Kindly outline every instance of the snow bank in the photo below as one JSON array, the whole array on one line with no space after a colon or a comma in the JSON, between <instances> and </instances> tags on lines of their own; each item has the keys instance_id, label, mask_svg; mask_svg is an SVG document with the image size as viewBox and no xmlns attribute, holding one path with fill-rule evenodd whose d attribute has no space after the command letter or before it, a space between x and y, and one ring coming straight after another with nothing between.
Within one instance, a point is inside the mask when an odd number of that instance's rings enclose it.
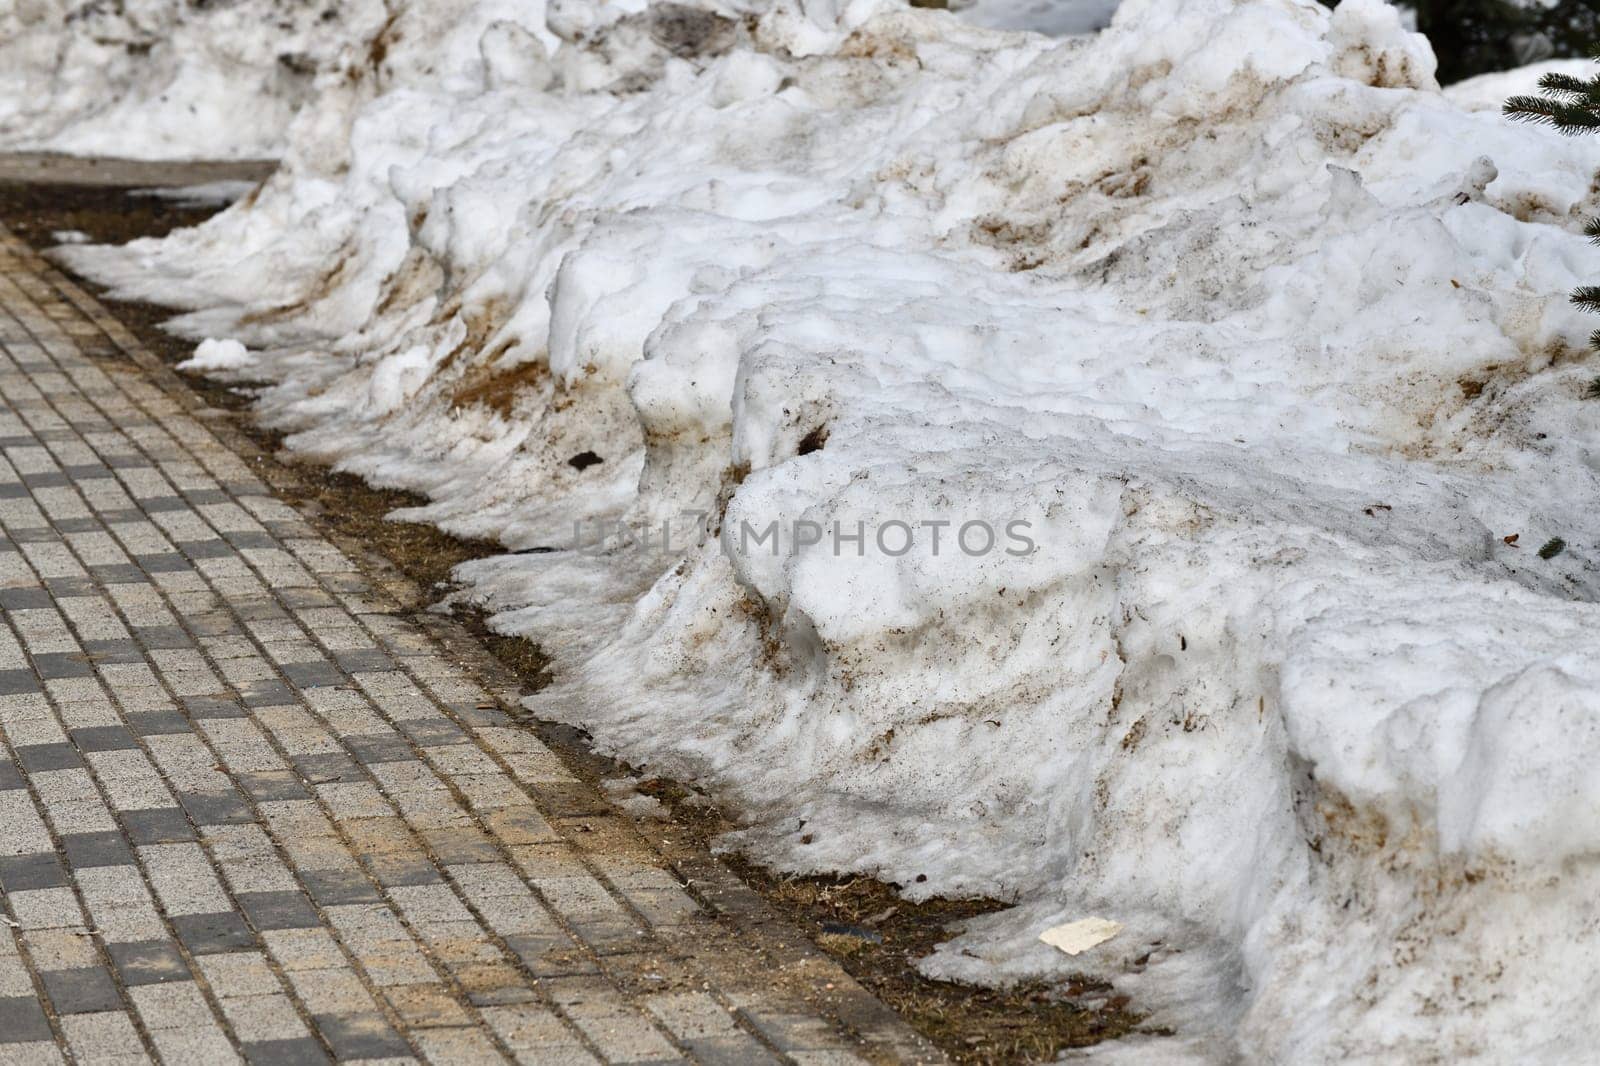
<instances>
[{"instance_id":1,"label":"snow bank","mask_svg":"<svg viewBox=\"0 0 1600 1066\"><path fill-rule=\"evenodd\" d=\"M16 0L0 5L0 148L47 150L142 159L189 158L271 158L281 153L286 131L298 108L315 94L318 75L356 58L345 53L355 42L370 43L382 29L387 14L382 0L312 3L295 0L249 0L200 4L178 0Z\"/></svg>"},{"instance_id":2,"label":"snow bank","mask_svg":"<svg viewBox=\"0 0 1600 1066\"><path fill-rule=\"evenodd\" d=\"M503 20L553 44L543 26L543 0L427 0L344 0L316 3L299 0L20 0L0 6L0 150L36 150L136 159L277 159L291 142L306 156L311 147L332 152L323 167L342 164L341 145L318 142L314 127L329 124L342 143L351 110L392 86L457 89L481 84L478 47L488 25ZM312 129L289 133L302 108Z\"/></svg>"},{"instance_id":3,"label":"snow bank","mask_svg":"<svg viewBox=\"0 0 1600 1066\"><path fill-rule=\"evenodd\" d=\"M303 144L346 144L342 171L303 147L262 194L196 229L118 249L64 249L65 260L134 296L184 307L183 331L248 344L263 416L299 451L435 501L407 516L526 551L467 565L458 574L501 629L543 641L560 674L532 709L588 727L600 745L654 771L697 781L747 816L731 844L788 869L871 871L918 895L984 892L1019 904L973 924L925 964L931 973L986 981L1087 970L1107 974L1180 1037L1130 1054L1291 1061L1573 1062L1600 1039L1600 875L1600 615L1594 534L1600 405L1583 397L1596 368L1565 290L1600 271L1579 220L1596 209L1600 146L1501 121L1440 94L1429 49L1376 0L1129 0L1093 40L1007 34L885 0L718 0L655 6L551 2L547 26L464 23L447 41L455 78L411 83L302 124ZM1073 959L1036 941L1039 930L1089 914L1124 923L1120 935ZM594 547L596 525L624 520L637 530Z\"/></svg>"}]
</instances>

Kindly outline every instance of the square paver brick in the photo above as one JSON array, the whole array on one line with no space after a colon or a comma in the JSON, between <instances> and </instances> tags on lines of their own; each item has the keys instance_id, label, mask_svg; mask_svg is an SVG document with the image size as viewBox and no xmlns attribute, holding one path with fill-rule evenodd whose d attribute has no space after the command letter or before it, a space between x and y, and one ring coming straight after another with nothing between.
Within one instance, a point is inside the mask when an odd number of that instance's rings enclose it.
<instances>
[{"instance_id":1,"label":"square paver brick","mask_svg":"<svg viewBox=\"0 0 1600 1066\"><path fill-rule=\"evenodd\" d=\"M16 748L17 757L24 770L30 773L35 773L54 770L82 768L83 762L78 751L69 742L29 745Z\"/></svg>"},{"instance_id":2,"label":"square paver brick","mask_svg":"<svg viewBox=\"0 0 1600 1066\"><path fill-rule=\"evenodd\" d=\"M137 741L128 728L120 725L108 725L73 729L69 734L74 744L83 752L130 749L138 747Z\"/></svg>"},{"instance_id":3,"label":"square paver brick","mask_svg":"<svg viewBox=\"0 0 1600 1066\"><path fill-rule=\"evenodd\" d=\"M128 721L132 730L140 736L171 735L192 732L193 728L192 723L179 712L172 710L157 710L128 715Z\"/></svg>"},{"instance_id":4,"label":"square paver brick","mask_svg":"<svg viewBox=\"0 0 1600 1066\"><path fill-rule=\"evenodd\" d=\"M107 948L118 976L124 985L132 986L190 980L191 972L176 943L171 941L147 941L131 943L108 944Z\"/></svg>"},{"instance_id":5,"label":"square paver brick","mask_svg":"<svg viewBox=\"0 0 1600 1066\"><path fill-rule=\"evenodd\" d=\"M229 912L174 916L171 920L179 938L191 954L196 956L257 948L257 938L240 915Z\"/></svg>"},{"instance_id":6,"label":"square paver brick","mask_svg":"<svg viewBox=\"0 0 1600 1066\"><path fill-rule=\"evenodd\" d=\"M165 843L192 841L196 836L181 807L151 808L121 812L130 842L137 846Z\"/></svg>"},{"instance_id":7,"label":"square paver brick","mask_svg":"<svg viewBox=\"0 0 1600 1066\"><path fill-rule=\"evenodd\" d=\"M374 1011L340 1015L319 1015L314 1018L314 1024L340 1061L408 1057L411 1051L404 1040L380 1014Z\"/></svg>"},{"instance_id":8,"label":"square paver brick","mask_svg":"<svg viewBox=\"0 0 1600 1066\"><path fill-rule=\"evenodd\" d=\"M75 870L111 866L134 866L134 856L126 838L118 831L100 832L64 835L61 839L67 858L68 865Z\"/></svg>"},{"instance_id":9,"label":"square paver brick","mask_svg":"<svg viewBox=\"0 0 1600 1066\"><path fill-rule=\"evenodd\" d=\"M0 888L8 894L24 890L62 887L67 884L65 873L55 853L33 853L13 856L0 856Z\"/></svg>"},{"instance_id":10,"label":"square paver brick","mask_svg":"<svg viewBox=\"0 0 1600 1066\"><path fill-rule=\"evenodd\" d=\"M242 772L236 776L237 784L256 802L303 799L309 798L309 794L297 774L288 770Z\"/></svg>"},{"instance_id":11,"label":"square paver brick","mask_svg":"<svg viewBox=\"0 0 1600 1066\"><path fill-rule=\"evenodd\" d=\"M254 822L255 818L244 797L236 792L177 792L176 797L195 825L245 824Z\"/></svg>"},{"instance_id":12,"label":"square paver brick","mask_svg":"<svg viewBox=\"0 0 1600 1066\"><path fill-rule=\"evenodd\" d=\"M243 1049L246 1061L252 1066L319 1066L330 1061L326 1052L314 1038L308 1036L294 1039L253 1042L244 1044Z\"/></svg>"},{"instance_id":13,"label":"square paver brick","mask_svg":"<svg viewBox=\"0 0 1600 1066\"><path fill-rule=\"evenodd\" d=\"M42 973L41 977L53 1008L60 1014L76 1014L116 1010L122 1007L121 997L110 973L102 967L94 966Z\"/></svg>"},{"instance_id":14,"label":"square paver brick","mask_svg":"<svg viewBox=\"0 0 1600 1066\"><path fill-rule=\"evenodd\" d=\"M0 1044L13 1044L37 1041L52 1041L54 1036L41 1004L32 996L0 998Z\"/></svg>"},{"instance_id":15,"label":"square paver brick","mask_svg":"<svg viewBox=\"0 0 1600 1066\"><path fill-rule=\"evenodd\" d=\"M304 894L296 891L241 892L235 897L252 925L259 931L310 928L320 927L321 922L313 906Z\"/></svg>"},{"instance_id":16,"label":"square paver brick","mask_svg":"<svg viewBox=\"0 0 1600 1066\"><path fill-rule=\"evenodd\" d=\"M301 870L300 875L308 893L318 906L324 907L377 902L381 897L367 877L358 870Z\"/></svg>"}]
</instances>

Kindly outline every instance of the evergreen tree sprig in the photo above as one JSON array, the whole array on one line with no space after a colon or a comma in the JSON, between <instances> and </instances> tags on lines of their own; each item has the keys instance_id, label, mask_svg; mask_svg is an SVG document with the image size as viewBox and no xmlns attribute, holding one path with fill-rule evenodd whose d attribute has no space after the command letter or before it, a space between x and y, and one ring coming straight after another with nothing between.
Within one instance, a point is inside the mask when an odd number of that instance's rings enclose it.
<instances>
[{"instance_id":1,"label":"evergreen tree sprig","mask_svg":"<svg viewBox=\"0 0 1600 1066\"><path fill-rule=\"evenodd\" d=\"M1539 81L1540 95L1517 95L1507 100L1503 107L1504 114L1514 120L1548 125L1565 134L1574 135L1600 131L1600 74L1587 78L1552 72L1542 76Z\"/></svg>"},{"instance_id":2,"label":"evergreen tree sprig","mask_svg":"<svg viewBox=\"0 0 1600 1066\"><path fill-rule=\"evenodd\" d=\"M1546 124L1567 135L1600 133L1600 74L1587 78L1548 72L1539 80L1540 96L1520 95L1507 100L1503 108L1504 115L1514 120ZM1574 305L1587 312L1600 314L1600 285L1585 285L1573 290L1570 299ZM1583 232L1593 242L1600 245L1600 216L1587 221ZM1600 352L1600 329L1590 336L1590 347ZM1586 395L1595 399L1600 378L1591 383ZM1594 57L1600 63L1600 48L1595 48Z\"/></svg>"}]
</instances>

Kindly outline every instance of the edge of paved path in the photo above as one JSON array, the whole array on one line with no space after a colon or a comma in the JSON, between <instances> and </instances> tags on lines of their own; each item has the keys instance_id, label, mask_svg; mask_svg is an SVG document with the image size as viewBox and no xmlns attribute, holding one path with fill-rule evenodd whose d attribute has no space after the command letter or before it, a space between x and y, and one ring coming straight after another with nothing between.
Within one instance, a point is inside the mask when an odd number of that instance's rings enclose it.
<instances>
[{"instance_id":1,"label":"edge of paved path","mask_svg":"<svg viewBox=\"0 0 1600 1066\"><path fill-rule=\"evenodd\" d=\"M48 152L0 153L0 181L23 184L58 184L107 188L148 187L183 187L230 181L260 182L270 176L279 167L275 160L172 162L80 157Z\"/></svg>"}]
</instances>

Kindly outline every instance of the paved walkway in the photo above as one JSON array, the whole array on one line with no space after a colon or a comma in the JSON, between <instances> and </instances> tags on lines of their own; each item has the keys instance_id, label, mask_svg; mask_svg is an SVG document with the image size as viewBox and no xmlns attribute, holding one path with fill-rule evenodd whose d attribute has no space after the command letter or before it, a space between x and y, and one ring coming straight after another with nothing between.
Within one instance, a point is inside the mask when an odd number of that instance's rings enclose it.
<instances>
[{"instance_id":1,"label":"paved walkway","mask_svg":"<svg viewBox=\"0 0 1600 1066\"><path fill-rule=\"evenodd\" d=\"M721 865L679 843L649 841L504 711L515 690L500 687L478 650L461 651L449 622L420 623L254 474L244 445L92 299L0 228L0 890L0 1062L300 1063L324 1061L830 1063L943 1061Z\"/></svg>"},{"instance_id":2,"label":"paved walkway","mask_svg":"<svg viewBox=\"0 0 1600 1066\"><path fill-rule=\"evenodd\" d=\"M191 186L221 181L262 181L278 167L274 161L200 162L171 162L126 160L111 158L89 158L48 153L18 153L0 152L0 182L43 183L62 183L88 187Z\"/></svg>"}]
</instances>

